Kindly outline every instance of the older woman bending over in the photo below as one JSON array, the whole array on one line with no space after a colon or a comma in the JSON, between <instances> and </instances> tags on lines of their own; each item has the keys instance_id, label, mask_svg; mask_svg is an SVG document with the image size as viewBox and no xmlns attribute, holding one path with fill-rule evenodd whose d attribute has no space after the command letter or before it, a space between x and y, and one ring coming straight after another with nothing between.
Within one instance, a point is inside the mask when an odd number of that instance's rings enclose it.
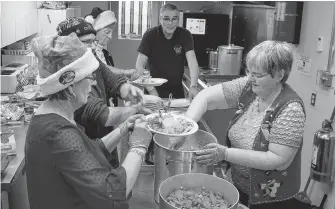
<instances>
[{"instance_id":1,"label":"older woman bending over","mask_svg":"<svg viewBox=\"0 0 335 209\"><path fill-rule=\"evenodd\" d=\"M99 64L91 50L84 45L73 32L68 36L61 36L38 37L32 41L33 50L39 61L39 84L43 94L49 96L47 100L39 107L32 119L27 132L25 149L26 159L27 184L30 208L35 209L74 209L79 208L120 209L128 208L127 197L134 185L152 136L146 128L145 122L134 122L142 116L132 116L111 133L100 139L90 140L80 126L74 120L74 111L86 103L91 89L92 73L98 68ZM109 164L107 158L123 136L128 131L127 124L134 124L134 130L131 135L129 141L131 148L122 165L115 169Z\"/></svg>"}]
</instances>

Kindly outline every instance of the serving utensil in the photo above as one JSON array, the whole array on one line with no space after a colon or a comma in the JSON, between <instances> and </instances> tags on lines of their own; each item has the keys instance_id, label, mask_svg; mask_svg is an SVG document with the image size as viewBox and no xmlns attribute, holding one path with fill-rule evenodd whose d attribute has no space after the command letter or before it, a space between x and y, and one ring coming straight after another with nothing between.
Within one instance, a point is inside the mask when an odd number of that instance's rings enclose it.
<instances>
[{"instance_id":1,"label":"serving utensil","mask_svg":"<svg viewBox=\"0 0 335 209\"><path fill-rule=\"evenodd\" d=\"M170 112L171 101L173 96L172 97L172 93L170 93L169 96L168 104L166 112L168 112L166 113Z\"/></svg>"}]
</instances>

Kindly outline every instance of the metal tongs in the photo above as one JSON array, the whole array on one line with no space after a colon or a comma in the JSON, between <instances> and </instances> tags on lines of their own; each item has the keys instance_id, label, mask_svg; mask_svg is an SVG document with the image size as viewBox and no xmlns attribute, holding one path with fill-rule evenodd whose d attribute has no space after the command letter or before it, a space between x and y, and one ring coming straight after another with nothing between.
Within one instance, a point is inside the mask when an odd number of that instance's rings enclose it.
<instances>
[{"instance_id":1,"label":"metal tongs","mask_svg":"<svg viewBox=\"0 0 335 209\"><path fill-rule=\"evenodd\" d=\"M163 118L161 110L158 111L159 115L158 122L159 122L159 126L162 127L163 125Z\"/></svg>"},{"instance_id":2,"label":"metal tongs","mask_svg":"<svg viewBox=\"0 0 335 209\"><path fill-rule=\"evenodd\" d=\"M172 94L171 92L169 95L169 97L168 104L166 109L166 113L169 113L170 112L170 108L173 95Z\"/></svg>"},{"instance_id":3,"label":"metal tongs","mask_svg":"<svg viewBox=\"0 0 335 209\"><path fill-rule=\"evenodd\" d=\"M164 109L165 113L169 113L170 111L171 102L173 95L172 97L172 93L170 93L169 96L169 98L167 106L164 107ZM160 110L158 111L159 115L158 121L161 128L163 125L163 121L162 110Z\"/></svg>"}]
</instances>

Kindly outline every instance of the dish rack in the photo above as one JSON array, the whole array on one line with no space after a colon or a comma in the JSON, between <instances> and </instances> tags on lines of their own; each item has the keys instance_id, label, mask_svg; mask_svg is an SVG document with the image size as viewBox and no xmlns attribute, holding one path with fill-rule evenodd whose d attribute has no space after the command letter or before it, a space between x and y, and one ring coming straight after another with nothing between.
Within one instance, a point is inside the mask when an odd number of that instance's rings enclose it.
<instances>
[{"instance_id":1,"label":"dish rack","mask_svg":"<svg viewBox=\"0 0 335 209\"><path fill-rule=\"evenodd\" d=\"M24 50L13 50L3 49L5 55L26 55L32 52L32 49Z\"/></svg>"}]
</instances>

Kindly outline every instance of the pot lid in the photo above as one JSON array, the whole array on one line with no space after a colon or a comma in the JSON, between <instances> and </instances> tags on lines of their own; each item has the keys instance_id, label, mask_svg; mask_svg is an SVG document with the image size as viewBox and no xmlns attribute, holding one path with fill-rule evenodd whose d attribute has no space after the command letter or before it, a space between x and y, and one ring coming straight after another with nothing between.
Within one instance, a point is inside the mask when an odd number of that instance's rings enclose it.
<instances>
[{"instance_id":1,"label":"pot lid","mask_svg":"<svg viewBox=\"0 0 335 209\"><path fill-rule=\"evenodd\" d=\"M236 46L233 44L229 44L231 45L224 45L218 46L218 50L220 48L234 50L242 50L245 48L240 46Z\"/></svg>"}]
</instances>

